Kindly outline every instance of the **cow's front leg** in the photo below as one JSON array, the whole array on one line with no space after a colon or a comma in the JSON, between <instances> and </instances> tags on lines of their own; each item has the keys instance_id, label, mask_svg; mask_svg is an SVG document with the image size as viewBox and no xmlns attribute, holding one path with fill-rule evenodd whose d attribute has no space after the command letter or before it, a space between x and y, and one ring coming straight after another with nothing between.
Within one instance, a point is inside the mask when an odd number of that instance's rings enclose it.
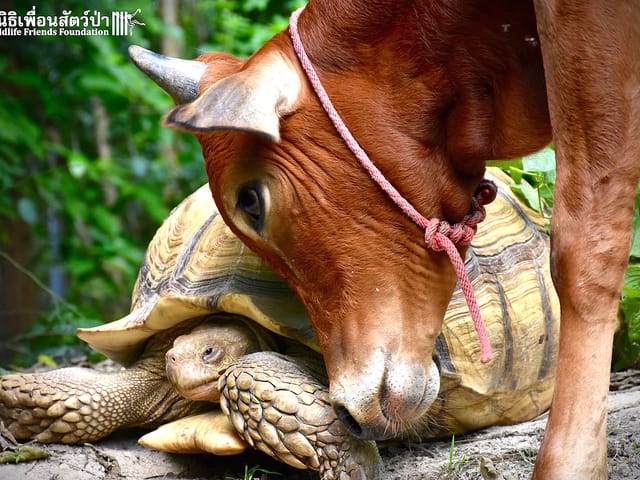
<instances>
[{"instance_id":1,"label":"cow's front leg","mask_svg":"<svg viewBox=\"0 0 640 480\"><path fill-rule=\"evenodd\" d=\"M623 277L627 265L634 203L638 182L640 149L640 9L631 2L537 0L536 6L543 53L558 166L552 233L552 265L555 284L560 298L562 314L558 372L548 425L535 468L534 479L565 479L606 478L606 437L607 399L612 343Z\"/></svg>"}]
</instances>

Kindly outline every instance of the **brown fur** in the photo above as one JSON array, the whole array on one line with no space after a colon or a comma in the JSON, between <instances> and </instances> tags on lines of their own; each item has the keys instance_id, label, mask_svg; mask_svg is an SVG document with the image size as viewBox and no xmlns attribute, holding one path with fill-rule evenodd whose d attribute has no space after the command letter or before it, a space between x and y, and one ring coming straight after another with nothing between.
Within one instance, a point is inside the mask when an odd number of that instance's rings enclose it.
<instances>
[{"instance_id":1,"label":"brown fur","mask_svg":"<svg viewBox=\"0 0 640 480\"><path fill-rule=\"evenodd\" d=\"M385 175L423 215L457 221L469 210L471 196L483 173L485 160L518 156L538 150L550 140L552 125L558 160L558 180L553 225L554 280L562 303L562 336L557 387L546 437L536 467L536 478L605 478L606 394L613 328L628 251L633 204L640 168L640 9L633 0L536 1L536 13L530 1L311 1L300 20L301 37L331 99L354 135ZM421 233L372 182L337 135L301 72L286 31L276 36L246 63L217 56L201 82L201 91L235 71L258 69L275 53L294 66L303 83L295 107L280 120L280 143L274 143L242 131L199 132L213 195L230 227L285 278L307 306L325 356L333 394L370 383L372 407L357 420L380 438L408 424L424 410L420 404L425 373L456 278L445 254L426 250ZM270 197L263 230L255 232L235 205L240 186L255 180L265 184ZM402 388L390 380L398 364L410 374ZM381 371L368 376L375 362L382 362ZM385 408L400 405L393 414Z\"/></svg>"}]
</instances>

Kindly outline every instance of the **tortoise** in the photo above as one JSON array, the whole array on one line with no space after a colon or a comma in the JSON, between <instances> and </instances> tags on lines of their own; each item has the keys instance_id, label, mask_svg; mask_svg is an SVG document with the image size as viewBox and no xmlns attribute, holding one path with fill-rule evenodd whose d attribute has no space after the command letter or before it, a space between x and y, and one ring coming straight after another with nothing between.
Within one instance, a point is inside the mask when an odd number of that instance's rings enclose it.
<instances>
[{"instance_id":1,"label":"tortoise","mask_svg":"<svg viewBox=\"0 0 640 480\"><path fill-rule=\"evenodd\" d=\"M97 327L78 330L78 337L126 368L110 375L76 367L38 374L16 374L0 377L0 416L16 438L48 442L77 443L96 440L123 426L164 426L142 438L142 444L171 451L206 451L217 454L233 454L252 446L296 467L318 469L323 478L378 478L381 462L374 444L351 437L332 411L318 346L306 312L291 290L260 258L239 241L221 219L205 185L174 209L149 244L133 293L131 312L120 320ZM548 408L552 394L557 348L559 309L549 272L547 221L517 200L506 185L510 180L498 170L490 169L499 186L496 200L487 207L487 220L481 224L465 261L490 337L495 359L487 364L479 362L480 350L461 291L455 291L434 350L440 374L440 389L422 424L413 426L414 440L465 432L496 424L511 424L533 418ZM213 377L198 373L192 386L185 386L190 368L206 359L211 360ZM180 347L187 351L186 361L169 373ZM213 347L201 339L211 330ZM221 400L221 409L210 402Z\"/></svg>"}]
</instances>

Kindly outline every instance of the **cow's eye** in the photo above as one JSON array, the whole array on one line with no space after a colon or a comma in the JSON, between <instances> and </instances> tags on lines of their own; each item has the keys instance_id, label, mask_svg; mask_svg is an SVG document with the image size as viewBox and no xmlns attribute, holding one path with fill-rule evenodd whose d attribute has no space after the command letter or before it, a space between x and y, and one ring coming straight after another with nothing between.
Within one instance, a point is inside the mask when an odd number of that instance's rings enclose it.
<instances>
[{"instance_id":1,"label":"cow's eye","mask_svg":"<svg viewBox=\"0 0 640 480\"><path fill-rule=\"evenodd\" d=\"M238 194L237 207L245 213L250 224L254 230L261 231L264 224L265 206L265 194L264 187L255 183L245 185L241 188Z\"/></svg>"}]
</instances>

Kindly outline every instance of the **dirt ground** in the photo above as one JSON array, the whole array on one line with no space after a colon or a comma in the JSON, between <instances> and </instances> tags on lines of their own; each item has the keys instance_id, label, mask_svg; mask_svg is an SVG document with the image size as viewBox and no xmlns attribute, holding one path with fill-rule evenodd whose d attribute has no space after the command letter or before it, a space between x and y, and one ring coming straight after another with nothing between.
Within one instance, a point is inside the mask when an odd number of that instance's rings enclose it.
<instances>
[{"instance_id":1,"label":"dirt ground","mask_svg":"<svg viewBox=\"0 0 640 480\"><path fill-rule=\"evenodd\" d=\"M94 445L76 446L47 445L43 448L52 455L47 459L15 464L0 465L0 480L145 480L149 479L224 480L245 479L245 468L260 467L253 478L263 480L281 478L295 480L318 479L316 473L290 469L258 453L247 454L235 457L216 457L208 455L175 455L147 450L137 444L136 440L141 432L130 431L118 433ZM511 427L494 427L456 438L451 450L451 440L429 442L388 447L381 450L385 469L383 480L432 480L477 479L510 480L530 478L536 454L547 418L543 416L535 420ZM634 371L612 376L612 390L609 400L609 477L613 480L640 480L640 371ZM278 474L265 473L264 469Z\"/></svg>"}]
</instances>

